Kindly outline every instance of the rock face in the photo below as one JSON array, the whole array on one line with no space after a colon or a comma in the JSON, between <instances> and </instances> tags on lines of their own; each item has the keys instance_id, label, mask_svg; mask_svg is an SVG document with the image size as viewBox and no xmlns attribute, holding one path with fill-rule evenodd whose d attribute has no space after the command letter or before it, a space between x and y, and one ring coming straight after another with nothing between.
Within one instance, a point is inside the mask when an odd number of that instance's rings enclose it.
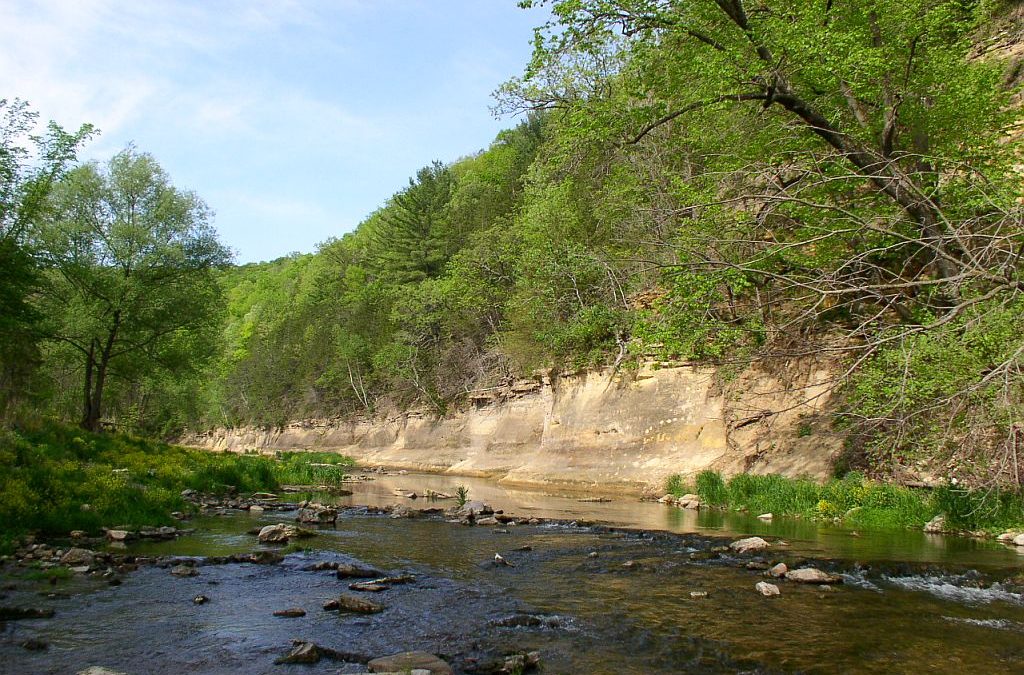
<instances>
[{"instance_id":1,"label":"rock face","mask_svg":"<svg viewBox=\"0 0 1024 675\"><path fill-rule=\"evenodd\" d=\"M838 576L827 573L815 568L802 568L788 571L785 576L788 580L801 583L816 584L829 584L842 583L842 578Z\"/></svg>"},{"instance_id":2,"label":"rock face","mask_svg":"<svg viewBox=\"0 0 1024 675\"><path fill-rule=\"evenodd\" d=\"M368 669L370 673L391 673L408 672L418 670L424 670L433 675L452 675L452 669L447 663L435 655L424 652L412 651L374 659L368 662Z\"/></svg>"},{"instance_id":3,"label":"rock face","mask_svg":"<svg viewBox=\"0 0 1024 675\"><path fill-rule=\"evenodd\" d=\"M180 439L184 445L239 452L249 449L338 451L364 464L459 474L500 476L507 483L546 485L587 483L634 492L663 484L670 474L716 469L731 474L743 471L828 478L833 457L841 452L841 440L824 432L805 437L797 433L802 415L827 405L833 370L825 361L794 360L781 372L753 366L731 382L736 390L726 392L715 386L715 368L650 364L637 371L609 370L579 374L538 376L530 388L478 402L476 406L439 419L425 413L409 412L399 417L354 421L308 420L273 429L248 428L224 429ZM763 423L751 411L784 410ZM745 464L751 455L760 458L752 467Z\"/></svg>"},{"instance_id":4,"label":"rock face","mask_svg":"<svg viewBox=\"0 0 1024 675\"><path fill-rule=\"evenodd\" d=\"M294 527L286 524L278 523L279 524L264 526L260 531L258 537L260 542L265 543L285 543L290 539L298 535L298 530Z\"/></svg>"},{"instance_id":5,"label":"rock face","mask_svg":"<svg viewBox=\"0 0 1024 675\"><path fill-rule=\"evenodd\" d=\"M729 547L732 551L738 554L743 554L763 550L770 547L770 543L759 537L750 537L744 539L738 540L731 543Z\"/></svg>"}]
</instances>

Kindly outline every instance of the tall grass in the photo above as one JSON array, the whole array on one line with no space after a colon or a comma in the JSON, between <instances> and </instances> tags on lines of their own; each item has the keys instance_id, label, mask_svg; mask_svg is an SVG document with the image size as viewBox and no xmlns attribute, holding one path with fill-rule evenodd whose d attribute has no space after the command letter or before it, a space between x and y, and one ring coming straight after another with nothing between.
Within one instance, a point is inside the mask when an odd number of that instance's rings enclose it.
<instances>
[{"instance_id":1,"label":"tall grass","mask_svg":"<svg viewBox=\"0 0 1024 675\"><path fill-rule=\"evenodd\" d=\"M179 494L186 488L217 494L232 488L245 492L276 490L281 483L333 482L352 461L342 456L316 453L293 453L281 460L266 457L208 453L123 435L90 434L70 426L49 422L35 421L22 424L15 429L0 430L0 548L25 532L37 531L43 534L65 534L74 528L96 533L102 526L138 526L172 524L171 512L185 510L187 506Z\"/></svg>"},{"instance_id":2,"label":"tall grass","mask_svg":"<svg viewBox=\"0 0 1024 675\"><path fill-rule=\"evenodd\" d=\"M955 529L1000 531L1024 526L1024 496L1017 493L995 493L961 490L947 487L929 491L872 481L857 472L822 484L807 479L791 479L776 475L739 474L726 481L718 471L704 471L696 475L692 485L678 474L670 477L666 484L668 491L676 496L695 491L704 503L758 514L768 512L778 515L790 515L834 522L865 529L889 529L921 526L938 514L945 514L949 525Z\"/></svg>"}]
</instances>

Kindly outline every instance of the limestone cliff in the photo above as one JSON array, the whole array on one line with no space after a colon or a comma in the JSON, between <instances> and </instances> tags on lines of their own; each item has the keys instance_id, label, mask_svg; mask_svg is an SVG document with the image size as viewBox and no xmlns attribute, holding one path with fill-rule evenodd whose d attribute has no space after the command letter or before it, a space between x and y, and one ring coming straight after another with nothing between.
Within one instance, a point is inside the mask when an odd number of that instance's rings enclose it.
<instances>
[{"instance_id":1,"label":"limestone cliff","mask_svg":"<svg viewBox=\"0 0 1024 675\"><path fill-rule=\"evenodd\" d=\"M755 365L725 384L714 368L689 366L658 368L651 364L637 371L603 371L571 375L550 375L519 383L501 395L483 394L476 397L469 408L442 418L412 412L389 418L353 420L303 420L275 429L252 428L221 429L182 438L184 444L224 451L327 450L351 455L361 464L460 474L494 476L507 483L556 485L634 491L660 489L669 474L691 474L709 468L731 474L744 471L824 478L829 474L841 440L814 427L815 415L829 405L832 368L820 362L802 360L768 369Z\"/></svg>"}]
</instances>

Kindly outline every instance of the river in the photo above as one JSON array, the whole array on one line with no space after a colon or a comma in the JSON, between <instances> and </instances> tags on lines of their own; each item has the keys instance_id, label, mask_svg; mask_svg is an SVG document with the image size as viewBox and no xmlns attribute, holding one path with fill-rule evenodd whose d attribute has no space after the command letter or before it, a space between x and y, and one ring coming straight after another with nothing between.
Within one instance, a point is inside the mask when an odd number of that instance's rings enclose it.
<instances>
[{"instance_id":1,"label":"river","mask_svg":"<svg viewBox=\"0 0 1024 675\"><path fill-rule=\"evenodd\" d=\"M194 578L172 577L165 567L144 566L113 588L93 580L71 579L52 586L21 580L5 580L4 602L55 608L54 618L8 622L0 635L0 673L72 673L95 664L128 673L363 673L363 664L326 660L314 665L274 665L297 638L366 658L417 648L443 656L459 672L482 672L508 654L539 650L545 673L765 673L1024 672L1024 580L1024 555L997 543L903 531L859 533L786 518L766 523L750 516L709 510L695 512L619 496L602 503L579 501L581 495L507 488L489 480L412 474L355 483L352 495L335 499L340 506L446 506L394 496L394 489L454 491L457 484L468 486L471 496L518 516L561 520L559 524L466 527L434 517L395 519L354 507L279 565L200 565ZM194 518L195 534L168 542L131 544L130 551L142 555L205 557L253 551L262 548L248 532L256 525L290 521L294 513L234 514ZM845 583L830 590L780 581L781 596L766 599L753 589L764 573L745 566L753 558L712 551L714 547L751 534L774 541L764 560L814 565L842 575ZM365 617L324 611L320 605L348 589L331 571L310 571L314 563L355 561L415 576L417 581L371 595L385 610ZM275 618L274 610L301 606L308 613L302 618ZM30 637L49 644L45 651L29 651L19 646ZM494 566L495 552L515 566ZM210 598L204 605L192 603L197 594Z\"/></svg>"}]
</instances>

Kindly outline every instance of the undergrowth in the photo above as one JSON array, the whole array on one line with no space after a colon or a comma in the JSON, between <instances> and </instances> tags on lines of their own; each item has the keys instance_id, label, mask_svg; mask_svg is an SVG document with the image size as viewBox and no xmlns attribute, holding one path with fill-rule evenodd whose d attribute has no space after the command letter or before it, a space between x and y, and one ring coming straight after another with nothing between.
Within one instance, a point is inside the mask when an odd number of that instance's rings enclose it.
<instances>
[{"instance_id":1,"label":"undergrowth","mask_svg":"<svg viewBox=\"0 0 1024 675\"><path fill-rule=\"evenodd\" d=\"M189 508L180 495L185 488L218 495L234 488L241 492L272 491L286 483L323 483L339 481L344 469L352 463L348 458L320 453L290 453L279 460L268 457L204 452L124 435L87 433L75 427L47 421L32 421L0 432L0 551L9 551L18 537L30 531L52 536L78 529L97 534L101 527L172 525L171 513Z\"/></svg>"}]
</instances>

